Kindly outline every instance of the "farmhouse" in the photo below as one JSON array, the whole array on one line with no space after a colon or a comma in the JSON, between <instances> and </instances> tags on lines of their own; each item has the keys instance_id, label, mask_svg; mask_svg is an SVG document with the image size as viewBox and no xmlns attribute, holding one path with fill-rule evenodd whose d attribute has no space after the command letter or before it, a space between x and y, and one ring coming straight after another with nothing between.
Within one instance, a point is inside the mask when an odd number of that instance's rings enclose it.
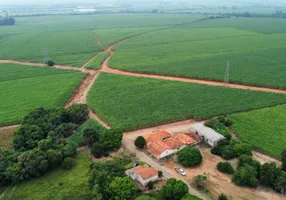
<instances>
[{"instance_id":1,"label":"farmhouse","mask_svg":"<svg viewBox=\"0 0 286 200\"><path fill-rule=\"evenodd\" d=\"M166 131L159 131L143 136L146 141L148 150L154 157L158 159L158 160L176 153L185 147L189 145L191 145L195 144L195 141L190 137L184 134L172 135Z\"/></svg>"},{"instance_id":2,"label":"farmhouse","mask_svg":"<svg viewBox=\"0 0 286 200\"><path fill-rule=\"evenodd\" d=\"M158 180L158 173L154 168L150 167L140 166L138 166L126 171L125 170L126 175L132 179L132 180L137 181L143 186L146 186L149 182Z\"/></svg>"},{"instance_id":3,"label":"farmhouse","mask_svg":"<svg viewBox=\"0 0 286 200\"><path fill-rule=\"evenodd\" d=\"M212 129L203 125L203 124L198 123L191 126L192 131L196 133L200 136L204 138L205 142L209 144L212 147L216 146L220 140L221 141L225 139L225 137L224 136L218 133Z\"/></svg>"}]
</instances>

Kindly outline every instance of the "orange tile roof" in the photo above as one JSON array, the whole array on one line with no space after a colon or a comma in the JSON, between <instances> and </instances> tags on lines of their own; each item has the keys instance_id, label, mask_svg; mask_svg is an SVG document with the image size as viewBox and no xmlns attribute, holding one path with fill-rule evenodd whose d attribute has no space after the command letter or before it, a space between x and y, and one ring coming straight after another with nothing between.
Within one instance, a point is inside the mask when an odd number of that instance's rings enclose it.
<instances>
[{"instance_id":1,"label":"orange tile roof","mask_svg":"<svg viewBox=\"0 0 286 200\"><path fill-rule=\"evenodd\" d=\"M166 138L171 137L171 134L168 132L164 130L162 131L155 131L151 133L144 135L144 138L147 144L161 140Z\"/></svg>"},{"instance_id":2,"label":"orange tile roof","mask_svg":"<svg viewBox=\"0 0 286 200\"><path fill-rule=\"evenodd\" d=\"M158 175L158 173L155 169L151 167L138 166L134 168L134 173L135 173L139 175L144 179L142 180L145 180Z\"/></svg>"},{"instance_id":3,"label":"orange tile roof","mask_svg":"<svg viewBox=\"0 0 286 200\"><path fill-rule=\"evenodd\" d=\"M149 151L151 151L153 154L158 155L159 155L165 151L168 150L172 149L171 147L164 142L160 140L155 142L154 142L149 145L148 147Z\"/></svg>"},{"instance_id":4,"label":"orange tile roof","mask_svg":"<svg viewBox=\"0 0 286 200\"><path fill-rule=\"evenodd\" d=\"M195 143L194 139L188 136L189 135L182 134L179 134L175 135L172 137L178 140L179 140L185 144L190 145Z\"/></svg>"},{"instance_id":5,"label":"orange tile roof","mask_svg":"<svg viewBox=\"0 0 286 200\"><path fill-rule=\"evenodd\" d=\"M176 139L172 137L171 138L165 139L163 142L168 145L171 149L176 149L181 147L185 145L184 143L179 140Z\"/></svg>"}]
</instances>

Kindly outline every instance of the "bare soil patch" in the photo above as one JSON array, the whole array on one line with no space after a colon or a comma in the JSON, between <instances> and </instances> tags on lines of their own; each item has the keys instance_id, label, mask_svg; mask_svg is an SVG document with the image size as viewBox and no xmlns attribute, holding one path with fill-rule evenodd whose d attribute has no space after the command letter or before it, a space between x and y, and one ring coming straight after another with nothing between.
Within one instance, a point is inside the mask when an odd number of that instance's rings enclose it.
<instances>
[{"instance_id":1,"label":"bare soil patch","mask_svg":"<svg viewBox=\"0 0 286 200\"><path fill-rule=\"evenodd\" d=\"M16 126L12 126L4 127L0 128L0 148L4 147L5 148L12 148L12 142L14 134L15 131L18 126L19 125L14 125Z\"/></svg>"}]
</instances>

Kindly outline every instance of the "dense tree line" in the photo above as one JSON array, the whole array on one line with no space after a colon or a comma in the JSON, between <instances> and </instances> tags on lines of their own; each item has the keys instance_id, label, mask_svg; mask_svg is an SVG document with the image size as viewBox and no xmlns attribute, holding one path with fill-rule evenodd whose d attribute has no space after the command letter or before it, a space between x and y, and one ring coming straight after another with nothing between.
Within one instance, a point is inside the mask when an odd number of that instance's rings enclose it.
<instances>
[{"instance_id":1,"label":"dense tree line","mask_svg":"<svg viewBox=\"0 0 286 200\"><path fill-rule=\"evenodd\" d=\"M0 185L16 184L26 179L33 177L38 177L42 175L50 169L57 167L63 164L64 168L68 169L73 165L73 161L68 159L76 154L76 145L73 143L65 139L70 136L71 136L78 126L87 120L89 111L87 105L74 105L67 110L60 108L55 108L49 109L39 108L34 110L24 117L22 124L15 133L13 144L14 150L0 149Z\"/></svg>"},{"instance_id":2,"label":"dense tree line","mask_svg":"<svg viewBox=\"0 0 286 200\"><path fill-rule=\"evenodd\" d=\"M14 25L15 23L15 19L13 17L9 17L7 12L5 11L4 10L5 15L4 16L0 15L0 26Z\"/></svg>"}]
</instances>

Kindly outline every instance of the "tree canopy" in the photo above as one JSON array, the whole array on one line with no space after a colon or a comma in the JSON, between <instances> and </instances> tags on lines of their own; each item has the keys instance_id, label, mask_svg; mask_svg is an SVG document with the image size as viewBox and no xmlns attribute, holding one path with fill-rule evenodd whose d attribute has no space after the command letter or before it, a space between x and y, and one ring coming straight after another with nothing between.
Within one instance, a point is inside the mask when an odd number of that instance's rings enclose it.
<instances>
[{"instance_id":1,"label":"tree canopy","mask_svg":"<svg viewBox=\"0 0 286 200\"><path fill-rule=\"evenodd\" d=\"M196 166L201 164L202 160L202 156L199 150L194 147L187 147L178 152L178 160L183 166L188 167Z\"/></svg>"},{"instance_id":2,"label":"tree canopy","mask_svg":"<svg viewBox=\"0 0 286 200\"><path fill-rule=\"evenodd\" d=\"M167 182L162 188L161 192L163 199L168 200L179 200L183 197L188 193L188 187L183 181L174 179L175 178L172 178L167 181Z\"/></svg>"}]
</instances>

